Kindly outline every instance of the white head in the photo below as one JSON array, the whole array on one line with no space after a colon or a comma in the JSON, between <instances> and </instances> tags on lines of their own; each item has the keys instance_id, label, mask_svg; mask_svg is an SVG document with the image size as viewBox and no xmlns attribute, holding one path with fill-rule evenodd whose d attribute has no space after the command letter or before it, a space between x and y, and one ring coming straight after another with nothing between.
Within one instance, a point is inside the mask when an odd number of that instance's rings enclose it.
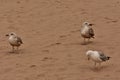
<instances>
[{"instance_id":1,"label":"white head","mask_svg":"<svg viewBox=\"0 0 120 80\"><path fill-rule=\"evenodd\" d=\"M88 22L84 22L83 25L84 26L90 26L95 25Z\"/></svg>"},{"instance_id":2,"label":"white head","mask_svg":"<svg viewBox=\"0 0 120 80\"><path fill-rule=\"evenodd\" d=\"M17 35L13 32L10 33L5 35L8 36L15 36Z\"/></svg>"},{"instance_id":3,"label":"white head","mask_svg":"<svg viewBox=\"0 0 120 80\"><path fill-rule=\"evenodd\" d=\"M94 52L92 50L88 50L86 53L86 55L88 58L89 61L91 54Z\"/></svg>"}]
</instances>

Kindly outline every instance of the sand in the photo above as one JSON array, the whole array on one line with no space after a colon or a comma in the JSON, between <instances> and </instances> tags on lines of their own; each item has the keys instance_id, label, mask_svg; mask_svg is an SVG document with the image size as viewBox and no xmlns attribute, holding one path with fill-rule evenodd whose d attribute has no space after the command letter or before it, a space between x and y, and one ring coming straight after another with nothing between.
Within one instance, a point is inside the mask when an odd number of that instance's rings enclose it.
<instances>
[{"instance_id":1,"label":"sand","mask_svg":"<svg viewBox=\"0 0 120 80\"><path fill-rule=\"evenodd\" d=\"M120 64L119 60L120 52L119 54L120 46L120 20L119 22L120 16L120 0L0 0L0 57L0 80L119 80L120 78L119 73L120 75ZM101 69L95 69L93 61L88 61L86 55L85 57L85 52L90 49L95 50L101 50L107 55L113 57L108 61L102 64ZM95 24L93 28L95 31L95 39L91 39L92 42L87 45L81 45L83 39L80 35L79 31L81 27L81 24L85 21ZM10 32L14 32L22 38L24 44L20 48L19 53L10 53L11 47L8 42L5 34Z\"/></svg>"}]
</instances>

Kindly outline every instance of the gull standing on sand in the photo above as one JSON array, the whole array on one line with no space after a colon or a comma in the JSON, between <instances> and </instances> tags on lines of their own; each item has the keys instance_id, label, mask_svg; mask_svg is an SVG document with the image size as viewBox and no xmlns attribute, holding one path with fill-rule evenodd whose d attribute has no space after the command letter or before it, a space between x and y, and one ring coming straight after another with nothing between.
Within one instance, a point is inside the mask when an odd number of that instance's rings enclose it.
<instances>
[{"instance_id":1,"label":"gull standing on sand","mask_svg":"<svg viewBox=\"0 0 120 80\"><path fill-rule=\"evenodd\" d=\"M17 51L19 47L22 43L23 45L22 39L19 37L13 32L10 33L5 35L10 37L9 38L8 40L9 42L12 47L12 51L14 52L14 47L17 47Z\"/></svg>"},{"instance_id":2,"label":"gull standing on sand","mask_svg":"<svg viewBox=\"0 0 120 80\"><path fill-rule=\"evenodd\" d=\"M94 34L95 36L93 29L91 27L93 24L86 22L85 21L82 25L80 32L81 32L81 35L84 39L84 44L85 42L86 37L88 40L88 42L90 38L94 38Z\"/></svg>"},{"instance_id":3,"label":"gull standing on sand","mask_svg":"<svg viewBox=\"0 0 120 80\"><path fill-rule=\"evenodd\" d=\"M95 67L97 62L98 63L99 63L100 66L102 61L103 62L104 62L110 59L110 57L105 55L103 52L99 51L88 50L86 53L86 54L88 58L89 61L90 59L95 62Z\"/></svg>"}]
</instances>

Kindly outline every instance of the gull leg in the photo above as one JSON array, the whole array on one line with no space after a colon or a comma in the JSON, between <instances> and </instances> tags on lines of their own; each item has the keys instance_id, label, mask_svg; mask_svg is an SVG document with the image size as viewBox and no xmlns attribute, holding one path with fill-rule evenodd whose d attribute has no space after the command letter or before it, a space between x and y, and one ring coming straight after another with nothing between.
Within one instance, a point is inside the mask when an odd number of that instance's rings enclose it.
<instances>
[{"instance_id":1,"label":"gull leg","mask_svg":"<svg viewBox=\"0 0 120 80\"><path fill-rule=\"evenodd\" d=\"M96 61L94 64L94 68L96 69Z\"/></svg>"},{"instance_id":2,"label":"gull leg","mask_svg":"<svg viewBox=\"0 0 120 80\"><path fill-rule=\"evenodd\" d=\"M84 44L86 44L85 39L84 37Z\"/></svg>"},{"instance_id":3,"label":"gull leg","mask_svg":"<svg viewBox=\"0 0 120 80\"><path fill-rule=\"evenodd\" d=\"M18 52L19 46L17 46L17 47L17 53L20 53Z\"/></svg>"},{"instance_id":4,"label":"gull leg","mask_svg":"<svg viewBox=\"0 0 120 80\"><path fill-rule=\"evenodd\" d=\"M99 63L99 66L101 66L101 63Z\"/></svg>"},{"instance_id":5,"label":"gull leg","mask_svg":"<svg viewBox=\"0 0 120 80\"><path fill-rule=\"evenodd\" d=\"M101 63L99 63L99 68L101 68Z\"/></svg>"},{"instance_id":6,"label":"gull leg","mask_svg":"<svg viewBox=\"0 0 120 80\"><path fill-rule=\"evenodd\" d=\"M90 42L90 38L88 38L88 44Z\"/></svg>"},{"instance_id":7,"label":"gull leg","mask_svg":"<svg viewBox=\"0 0 120 80\"><path fill-rule=\"evenodd\" d=\"M12 52L14 52L14 46L12 46Z\"/></svg>"},{"instance_id":8,"label":"gull leg","mask_svg":"<svg viewBox=\"0 0 120 80\"><path fill-rule=\"evenodd\" d=\"M96 68L96 61L94 65L95 65Z\"/></svg>"},{"instance_id":9,"label":"gull leg","mask_svg":"<svg viewBox=\"0 0 120 80\"><path fill-rule=\"evenodd\" d=\"M17 52L19 48L17 45Z\"/></svg>"},{"instance_id":10,"label":"gull leg","mask_svg":"<svg viewBox=\"0 0 120 80\"><path fill-rule=\"evenodd\" d=\"M99 70L98 69L96 61L94 65L95 65L95 70Z\"/></svg>"}]
</instances>

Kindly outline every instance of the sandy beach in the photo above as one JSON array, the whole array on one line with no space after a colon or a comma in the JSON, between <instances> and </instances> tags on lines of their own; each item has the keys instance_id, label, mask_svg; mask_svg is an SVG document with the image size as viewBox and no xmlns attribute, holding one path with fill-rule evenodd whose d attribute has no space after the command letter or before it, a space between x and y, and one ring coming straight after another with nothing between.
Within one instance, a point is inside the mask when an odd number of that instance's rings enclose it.
<instances>
[{"instance_id":1,"label":"sandy beach","mask_svg":"<svg viewBox=\"0 0 120 80\"><path fill-rule=\"evenodd\" d=\"M0 57L0 80L119 80L120 78L119 73L120 75L120 64L119 60L120 52L119 54L120 46L120 1L118 0L0 0ZM104 63L103 62L100 70L95 70L93 61L88 61L85 52L90 49L93 50L100 50L111 57L113 57L108 61ZM96 24L92 27L95 32L95 39L90 39L91 43L85 45L81 45L83 39L80 34L80 30L81 26L84 21L87 21L91 23ZM24 45L20 46L19 53L10 53L11 47L8 42L8 38L4 35L10 32L14 32L22 38Z\"/></svg>"}]
</instances>

